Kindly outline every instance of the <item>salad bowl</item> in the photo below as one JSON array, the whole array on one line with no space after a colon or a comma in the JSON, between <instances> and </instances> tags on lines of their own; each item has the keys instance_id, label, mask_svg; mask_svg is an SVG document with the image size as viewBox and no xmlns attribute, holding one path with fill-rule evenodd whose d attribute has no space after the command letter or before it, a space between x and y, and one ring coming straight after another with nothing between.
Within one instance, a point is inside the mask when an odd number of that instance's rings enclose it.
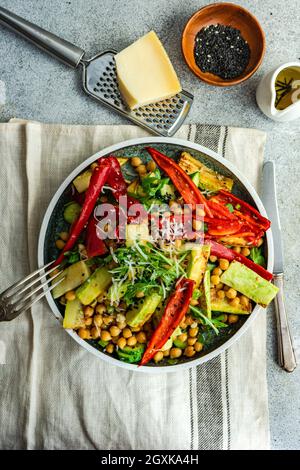
<instances>
[{"instance_id":1,"label":"salad bowl","mask_svg":"<svg viewBox=\"0 0 300 470\"><path fill-rule=\"evenodd\" d=\"M113 154L118 158L128 158L128 162L122 167L122 172L126 180L130 182L134 177L133 169L130 163L130 158L138 155L143 159L149 157L145 148L151 146L172 158L176 158L181 152L188 152L211 169L226 177L231 178L234 182L234 193L241 199L255 207L263 217L266 217L266 212L258 195L245 176L232 164L216 153L198 144L174 138L146 137L126 141L106 148L89 157L83 162L63 181L50 202L43 219L40 232L38 246L38 264L40 268L50 261L56 259L58 255L58 251L55 245L55 233L64 231L63 210L69 200L73 180L93 163L101 157L105 157ZM89 342L81 338L73 329L66 329L67 333L82 347L107 363L138 372L151 373L173 372L179 370L202 364L222 353L236 341L238 341L259 314L264 314L261 307L256 303L250 315L241 315L240 320L218 336L212 345L194 357L181 358L180 362L171 365L167 364L150 364L143 366L122 361L102 351ZM266 269L271 273L273 268L273 245L271 231L267 229L264 246L264 254L266 261ZM47 292L46 298L50 308L58 321L62 324L63 318L63 311L57 299L55 301L51 292Z\"/></svg>"}]
</instances>

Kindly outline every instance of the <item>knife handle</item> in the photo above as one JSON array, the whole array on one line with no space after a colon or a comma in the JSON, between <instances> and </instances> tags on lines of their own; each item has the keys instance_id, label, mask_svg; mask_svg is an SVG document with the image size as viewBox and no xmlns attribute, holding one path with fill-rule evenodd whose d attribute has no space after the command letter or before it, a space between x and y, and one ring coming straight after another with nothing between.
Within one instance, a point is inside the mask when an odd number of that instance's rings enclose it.
<instances>
[{"instance_id":1,"label":"knife handle","mask_svg":"<svg viewBox=\"0 0 300 470\"><path fill-rule=\"evenodd\" d=\"M283 274L277 275L275 273L273 282L279 289L277 296L275 298L275 308L277 327L278 349L278 360L281 367L288 372L293 372L297 365L296 359L294 351L292 339L289 328L287 316L284 303L283 290Z\"/></svg>"}]
</instances>

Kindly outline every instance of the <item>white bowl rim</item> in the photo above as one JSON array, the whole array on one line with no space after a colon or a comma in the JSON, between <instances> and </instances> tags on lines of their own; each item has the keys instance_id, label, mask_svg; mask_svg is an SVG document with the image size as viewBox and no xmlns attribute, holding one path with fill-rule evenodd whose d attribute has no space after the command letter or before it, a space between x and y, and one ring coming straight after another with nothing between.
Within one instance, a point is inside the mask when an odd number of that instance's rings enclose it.
<instances>
[{"instance_id":1,"label":"white bowl rim","mask_svg":"<svg viewBox=\"0 0 300 470\"><path fill-rule=\"evenodd\" d=\"M142 137L128 140L109 146L89 157L76 167L62 183L53 196L45 213L41 226L38 243L38 266L41 267L45 265L44 258L44 246L46 233L50 217L57 202L64 191L74 178L98 158L126 148L137 145L162 144L168 144L180 146L201 152L214 159L233 173L245 187L253 199L259 211L263 216L267 217L264 207L256 191L241 172L230 162L217 153L199 144L181 139L175 138L153 137ZM243 335L255 319L259 313L262 313L262 307L256 305L249 317L238 331L224 343L214 350L203 356L184 363L168 366L141 366L125 363L98 350L79 337L73 330L69 329L65 331L81 346L96 356L109 364L121 367L131 371L156 374L166 373L181 370L200 365L212 359L222 353L227 349ZM273 240L270 228L266 233L266 237L268 250L268 256L267 269L273 273L274 255ZM51 309L56 318L62 323L62 316L54 301L50 292L47 292L46 298Z\"/></svg>"}]
</instances>

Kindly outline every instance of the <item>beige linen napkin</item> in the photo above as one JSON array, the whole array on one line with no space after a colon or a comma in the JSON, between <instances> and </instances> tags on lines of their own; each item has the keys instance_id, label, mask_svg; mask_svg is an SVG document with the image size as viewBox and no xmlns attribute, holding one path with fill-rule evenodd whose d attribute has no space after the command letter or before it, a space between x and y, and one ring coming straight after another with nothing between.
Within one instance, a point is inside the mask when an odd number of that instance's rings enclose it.
<instances>
[{"instance_id":1,"label":"beige linen napkin","mask_svg":"<svg viewBox=\"0 0 300 470\"><path fill-rule=\"evenodd\" d=\"M0 448L60 449L264 449L269 447L265 336L266 320L263 310L247 333L225 353L204 365L184 371L157 375L139 374L108 365L84 350L67 335L44 300L11 323L0 323L0 342L6 349L5 365L0 365L1 386L0 397ZM2 160L0 171L1 195L0 205L2 220L0 235L1 277L1 290L36 267L38 233L44 212L54 192L70 171L89 156L107 146L128 139L148 135L144 130L131 126L81 126L49 125L15 120L7 124L0 124L0 153ZM233 162L248 178L254 186L258 186L266 135L258 130L194 125L182 127L176 136L205 144Z\"/></svg>"}]
</instances>

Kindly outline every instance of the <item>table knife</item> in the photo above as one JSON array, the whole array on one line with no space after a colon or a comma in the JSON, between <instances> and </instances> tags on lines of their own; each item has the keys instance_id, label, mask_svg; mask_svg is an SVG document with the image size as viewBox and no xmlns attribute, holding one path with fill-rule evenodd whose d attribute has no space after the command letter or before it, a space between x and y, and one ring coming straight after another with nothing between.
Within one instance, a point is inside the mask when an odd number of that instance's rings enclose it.
<instances>
[{"instance_id":1,"label":"table knife","mask_svg":"<svg viewBox=\"0 0 300 470\"><path fill-rule=\"evenodd\" d=\"M280 289L275 299L275 307L277 330L278 352L278 360L281 367L288 372L293 372L297 365L292 338L288 322L287 314L285 308L283 291L284 283L284 262L282 240L281 229L277 203L276 188L275 165L273 161L267 161L263 167L263 183L262 200L268 216L271 222L271 227L274 245L274 256L273 283Z\"/></svg>"}]
</instances>

